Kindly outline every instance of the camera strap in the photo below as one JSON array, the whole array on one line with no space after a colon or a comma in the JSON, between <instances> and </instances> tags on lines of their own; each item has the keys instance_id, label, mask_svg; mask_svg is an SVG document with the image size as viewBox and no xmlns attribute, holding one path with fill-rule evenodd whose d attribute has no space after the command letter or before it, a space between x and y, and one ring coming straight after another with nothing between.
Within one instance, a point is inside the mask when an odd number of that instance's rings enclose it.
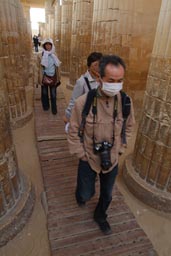
<instances>
[{"instance_id":1,"label":"camera strap","mask_svg":"<svg viewBox=\"0 0 171 256\"><path fill-rule=\"evenodd\" d=\"M89 81L87 77L84 77L86 83L89 91L91 90L91 87Z\"/></svg>"},{"instance_id":2,"label":"camera strap","mask_svg":"<svg viewBox=\"0 0 171 256\"><path fill-rule=\"evenodd\" d=\"M82 120L78 131L78 135L80 138L80 142L82 142L83 144L84 130L86 122L86 118L90 110L92 103L93 101L94 103L94 99L98 97L96 97L97 91L97 89L92 89L92 91L91 89L87 95L87 97L82 113ZM93 108L92 111L96 111L97 110Z\"/></svg>"},{"instance_id":3,"label":"camera strap","mask_svg":"<svg viewBox=\"0 0 171 256\"><path fill-rule=\"evenodd\" d=\"M86 118L89 113L91 107L92 105L93 121L93 139L95 139L94 136L95 130L94 132L94 127L96 119L97 111L97 89L93 89L88 92L87 97L82 113L82 120L78 131L78 135L80 138L80 142L82 142L83 144L84 130L86 122ZM120 91L122 103L122 110L123 122L121 135L121 139L123 144L126 144L126 121L130 113L131 109L131 102L130 98L125 92L121 91ZM115 126L115 121L117 116L118 100L117 96L114 96L114 105L113 114L114 124ZM113 129L113 143L114 141L114 127Z\"/></svg>"}]
</instances>

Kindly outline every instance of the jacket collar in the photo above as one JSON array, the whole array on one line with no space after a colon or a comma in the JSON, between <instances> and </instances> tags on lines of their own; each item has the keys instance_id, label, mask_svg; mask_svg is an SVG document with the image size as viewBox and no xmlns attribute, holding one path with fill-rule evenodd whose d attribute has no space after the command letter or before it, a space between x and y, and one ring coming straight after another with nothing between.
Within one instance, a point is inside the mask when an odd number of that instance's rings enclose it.
<instances>
[{"instance_id":1,"label":"jacket collar","mask_svg":"<svg viewBox=\"0 0 171 256\"><path fill-rule=\"evenodd\" d=\"M87 70L85 74L86 77L88 78L89 82L95 82L97 80L93 78L88 70Z\"/></svg>"}]
</instances>

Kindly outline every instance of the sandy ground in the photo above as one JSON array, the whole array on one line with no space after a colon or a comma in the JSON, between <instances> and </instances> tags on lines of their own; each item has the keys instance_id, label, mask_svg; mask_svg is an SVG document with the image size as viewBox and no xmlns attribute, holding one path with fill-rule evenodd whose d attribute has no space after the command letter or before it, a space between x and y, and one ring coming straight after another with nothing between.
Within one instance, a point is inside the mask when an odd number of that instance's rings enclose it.
<instances>
[{"instance_id":1,"label":"sandy ground","mask_svg":"<svg viewBox=\"0 0 171 256\"><path fill-rule=\"evenodd\" d=\"M30 219L25 227L16 237L5 246L0 249L0 256L50 256L47 231L46 226L46 218L45 213L41 204L41 194L43 190L42 179L38 155L36 146L34 124L34 118L25 125L25 126L14 131L12 131L18 159L19 167L32 181L35 187L37 199L33 213ZM123 194L126 202L134 214L139 224L144 230L158 252L160 256L171 256L171 245L170 241L171 237L171 215L167 215L154 210L137 200L126 188L122 180L121 170L117 179L117 183L120 190ZM62 77L62 87L68 103L72 91L66 89L67 77ZM121 166L126 155L130 153L134 146L135 136L136 130L126 154L120 158L120 166ZM30 94L29 96L31 100Z\"/></svg>"}]
</instances>

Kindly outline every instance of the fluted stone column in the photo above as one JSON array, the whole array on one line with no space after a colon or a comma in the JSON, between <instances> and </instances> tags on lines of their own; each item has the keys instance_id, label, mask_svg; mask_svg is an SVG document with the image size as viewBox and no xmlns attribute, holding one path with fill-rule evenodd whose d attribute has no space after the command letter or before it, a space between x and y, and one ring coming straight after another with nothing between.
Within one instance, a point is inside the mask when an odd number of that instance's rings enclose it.
<instances>
[{"instance_id":1,"label":"fluted stone column","mask_svg":"<svg viewBox=\"0 0 171 256\"><path fill-rule=\"evenodd\" d=\"M46 30L46 23L39 22L39 32L41 36L42 41L43 40L47 37Z\"/></svg>"},{"instance_id":2,"label":"fluted stone column","mask_svg":"<svg viewBox=\"0 0 171 256\"><path fill-rule=\"evenodd\" d=\"M61 8L62 10L60 3L59 5L59 1L58 1L55 6L55 33L54 31L55 35L55 46L56 52L60 60L61 58Z\"/></svg>"},{"instance_id":3,"label":"fluted stone column","mask_svg":"<svg viewBox=\"0 0 171 256\"><path fill-rule=\"evenodd\" d=\"M71 53L70 74L70 84L74 85L76 80L77 79L86 71L87 67L87 56L90 54L91 50L92 25L93 7L94 0L87 1L77 0L73 0L73 5L72 22L72 26L71 47Z\"/></svg>"},{"instance_id":4,"label":"fluted stone column","mask_svg":"<svg viewBox=\"0 0 171 256\"><path fill-rule=\"evenodd\" d=\"M52 1L46 0L45 3L45 12L46 28L46 37L54 39L54 17L55 13L54 6L52 6Z\"/></svg>"},{"instance_id":5,"label":"fluted stone column","mask_svg":"<svg viewBox=\"0 0 171 256\"><path fill-rule=\"evenodd\" d=\"M160 13L155 40L153 49L146 90L144 99L143 114L140 124L136 140L134 153L133 156L128 158L125 163L124 180L131 192L142 201L159 210L171 212L171 26L170 28L171 20L171 4L170 0L163 0Z\"/></svg>"},{"instance_id":6,"label":"fluted stone column","mask_svg":"<svg viewBox=\"0 0 171 256\"><path fill-rule=\"evenodd\" d=\"M1 58L0 69L0 77L1 81L0 86L0 217L2 217L7 212L8 208L12 207L14 205L15 199L17 199L19 195L19 191L20 187L17 170L15 163L14 150L13 146L12 141L9 124L9 114L7 101L5 96L4 87L5 87L3 74L2 69L3 68L2 64L2 60ZM13 188L13 184L12 180L15 180L14 185L15 189Z\"/></svg>"},{"instance_id":7,"label":"fluted stone column","mask_svg":"<svg viewBox=\"0 0 171 256\"><path fill-rule=\"evenodd\" d=\"M73 0L66 0L62 2L61 19L61 59L62 63L61 68L62 73L66 75L69 75L70 69L70 61L71 37L72 19L72 10Z\"/></svg>"},{"instance_id":8,"label":"fluted stone column","mask_svg":"<svg viewBox=\"0 0 171 256\"><path fill-rule=\"evenodd\" d=\"M31 53L31 40L28 38L32 36L27 34L27 23L24 17L22 7L20 1L16 0L14 5L14 0L4 1L6 0L0 2L0 8L1 12L0 19L1 26L0 45L0 57L4 59L3 63L5 67L4 69L7 86L7 90L9 99L10 119L13 127L17 127L21 126L26 122L32 117L32 110L28 108L26 99L25 88L28 84L28 79L29 73L28 71Z\"/></svg>"},{"instance_id":9,"label":"fluted stone column","mask_svg":"<svg viewBox=\"0 0 171 256\"><path fill-rule=\"evenodd\" d=\"M160 6L162 0L151 0L153 1L145 0L124 0L120 1L116 0L94 0L93 22L92 41L92 50L97 50L107 54L110 53L119 55L126 61L127 67L126 80L124 84L124 90L126 90L133 99L137 109L141 108L141 105L145 88L148 70L150 62L150 56L152 51Z\"/></svg>"},{"instance_id":10,"label":"fluted stone column","mask_svg":"<svg viewBox=\"0 0 171 256\"><path fill-rule=\"evenodd\" d=\"M49 23L48 21L49 29L48 28L49 31L49 37L52 38L53 42L55 42L55 13L51 14L50 13L48 17Z\"/></svg>"},{"instance_id":11,"label":"fluted stone column","mask_svg":"<svg viewBox=\"0 0 171 256\"><path fill-rule=\"evenodd\" d=\"M27 3L22 3L23 6L24 16L27 20L29 23L30 21L30 5L26 4Z\"/></svg>"},{"instance_id":12,"label":"fluted stone column","mask_svg":"<svg viewBox=\"0 0 171 256\"><path fill-rule=\"evenodd\" d=\"M30 27L28 30L28 22L26 18L24 16L24 12L22 4L19 3L18 7L17 8L17 27L18 37L18 41L20 48L19 48L15 57L17 63L16 63L18 71L17 72L23 79L25 81L21 82L24 84L21 86L25 87L28 86L28 82L26 82L29 78L29 74L28 69L29 71L30 62L32 51L31 29L31 24L30 22ZM26 106L27 108L27 104L26 102Z\"/></svg>"},{"instance_id":13,"label":"fluted stone column","mask_svg":"<svg viewBox=\"0 0 171 256\"><path fill-rule=\"evenodd\" d=\"M11 134L10 123L10 119L8 101L8 96L6 88L5 78L4 73L4 59L0 57L0 116L0 235L0 247L7 243L17 233L21 230L27 221L32 211L34 203L34 193L33 188L29 180L19 173L18 166L15 151Z\"/></svg>"},{"instance_id":14,"label":"fluted stone column","mask_svg":"<svg viewBox=\"0 0 171 256\"><path fill-rule=\"evenodd\" d=\"M120 1L114 0L105 0L107 1L99 0L94 0L93 18L92 27L92 50L97 50L107 54L110 53L116 53L115 46L117 43L121 48L121 44L120 40L119 35L117 35L118 31L119 21L120 5ZM121 1L124 3L125 0Z\"/></svg>"},{"instance_id":15,"label":"fluted stone column","mask_svg":"<svg viewBox=\"0 0 171 256\"><path fill-rule=\"evenodd\" d=\"M23 35L25 38L25 43L27 47L27 52L28 50L27 54L29 51L31 55L32 41L33 40L30 40L32 36L31 26L30 13L30 7L31 9L30 5L29 5L26 3L22 3L23 9L23 11L21 9L21 14L22 12L24 13L25 23L26 21L26 26L22 26L23 30L25 27L26 32L25 30L25 34L24 32Z\"/></svg>"},{"instance_id":16,"label":"fluted stone column","mask_svg":"<svg viewBox=\"0 0 171 256\"><path fill-rule=\"evenodd\" d=\"M54 1L49 0L45 0L45 19L47 23L48 19L48 15L49 15L54 13L54 9L52 5L52 2Z\"/></svg>"}]
</instances>

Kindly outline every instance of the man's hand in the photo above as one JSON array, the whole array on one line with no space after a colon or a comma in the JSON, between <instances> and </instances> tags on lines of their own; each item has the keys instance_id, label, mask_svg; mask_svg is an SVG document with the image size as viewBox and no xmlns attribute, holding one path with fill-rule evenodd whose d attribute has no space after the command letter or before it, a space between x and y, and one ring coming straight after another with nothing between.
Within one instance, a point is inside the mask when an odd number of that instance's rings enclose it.
<instances>
[{"instance_id":1,"label":"man's hand","mask_svg":"<svg viewBox=\"0 0 171 256\"><path fill-rule=\"evenodd\" d=\"M88 161L86 154L85 156L80 159L83 161Z\"/></svg>"},{"instance_id":2,"label":"man's hand","mask_svg":"<svg viewBox=\"0 0 171 256\"><path fill-rule=\"evenodd\" d=\"M122 155L125 151L127 147L127 145L126 144L122 144L119 151L119 155Z\"/></svg>"},{"instance_id":3,"label":"man's hand","mask_svg":"<svg viewBox=\"0 0 171 256\"><path fill-rule=\"evenodd\" d=\"M62 118L65 124L69 123L69 119L64 115Z\"/></svg>"}]
</instances>

